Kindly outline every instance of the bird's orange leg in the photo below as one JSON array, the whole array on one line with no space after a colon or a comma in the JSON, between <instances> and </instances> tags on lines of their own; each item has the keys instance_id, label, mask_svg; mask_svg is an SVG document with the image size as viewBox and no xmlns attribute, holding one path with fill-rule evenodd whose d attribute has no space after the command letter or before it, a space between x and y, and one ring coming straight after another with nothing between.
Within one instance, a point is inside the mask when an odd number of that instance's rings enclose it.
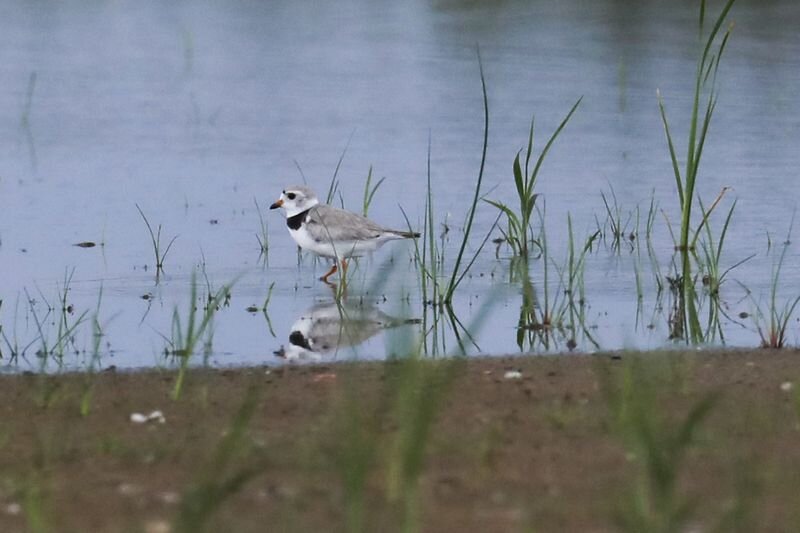
<instances>
[{"instance_id":1,"label":"bird's orange leg","mask_svg":"<svg viewBox=\"0 0 800 533\"><path fill-rule=\"evenodd\" d=\"M340 296L346 296L347 284L348 282L347 277L348 261L343 258L340 261L341 264L340 269L340 274L339 278L341 289Z\"/></svg>"},{"instance_id":2,"label":"bird's orange leg","mask_svg":"<svg viewBox=\"0 0 800 533\"><path fill-rule=\"evenodd\" d=\"M329 271L319 279L325 283L329 283L328 278L332 275L336 273L338 269L337 263L335 261L334 263Z\"/></svg>"}]
</instances>

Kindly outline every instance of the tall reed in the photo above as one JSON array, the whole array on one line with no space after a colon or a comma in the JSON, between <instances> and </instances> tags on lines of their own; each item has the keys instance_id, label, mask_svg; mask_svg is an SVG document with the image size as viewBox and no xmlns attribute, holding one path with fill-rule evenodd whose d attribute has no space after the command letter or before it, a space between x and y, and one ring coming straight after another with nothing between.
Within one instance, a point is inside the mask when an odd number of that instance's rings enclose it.
<instances>
[{"instance_id":1,"label":"tall reed","mask_svg":"<svg viewBox=\"0 0 800 533\"><path fill-rule=\"evenodd\" d=\"M679 319L677 323L683 330L677 332L689 342L696 343L703 341L703 330L698 317L695 290L693 282L691 259L695 241L691 236L692 231L691 222L692 209L695 202L695 189L703 150L717 101L716 79L720 61L730 35L731 28L724 32L715 52L713 50L722 26L735 0L728 0L720 13L707 37L697 64L694 81L694 92L687 144L687 154L684 170L681 172L661 93L657 94L660 113L667 140L681 211L680 235L677 247L682 256L682 283L680 288ZM699 19L699 34L702 43L704 28L706 1L701 0ZM701 111L701 102L705 102L705 109ZM695 236L700 231L699 227L695 230Z\"/></svg>"},{"instance_id":2,"label":"tall reed","mask_svg":"<svg viewBox=\"0 0 800 533\"><path fill-rule=\"evenodd\" d=\"M427 303L444 307L451 307L456 289L465 278L486 244L499 218L494 223L471 257L464 256L470 239L475 215L481 196L481 190L485 167L488 144L489 112L486 83L479 49L477 53L483 100L484 124L482 154L477 178L474 188L473 198L466 214L464 230L455 260L446 271L445 250L445 237L443 233L441 246L437 245L431 177L431 144L429 136L427 163L427 192L425 208L425 217L421 244L415 241L415 260L419 270L423 300ZM403 212L407 224L411 231L411 225L407 215Z\"/></svg>"},{"instance_id":3,"label":"tall reed","mask_svg":"<svg viewBox=\"0 0 800 533\"><path fill-rule=\"evenodd\" d=\"M488 234L476 253L467 265L462 270L461 265L472 228L475 214L479 202L485 167L488 145L489 119L489 111L485 77L479 48L477 50L477 55L482 92L484 117L484 131L480 165L472 202L467 214L467 219L461 244L453 266L449 282L444 292L444 301L451 305L456 288L464 278L488 239Z\"/></svg>"}]
</instances>

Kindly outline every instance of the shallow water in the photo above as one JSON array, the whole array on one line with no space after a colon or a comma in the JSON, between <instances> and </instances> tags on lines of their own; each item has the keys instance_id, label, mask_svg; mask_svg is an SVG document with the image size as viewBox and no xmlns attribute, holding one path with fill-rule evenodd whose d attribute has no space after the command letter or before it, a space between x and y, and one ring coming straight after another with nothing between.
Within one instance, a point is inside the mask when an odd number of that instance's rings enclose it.
<instances>
[{"instance_id":1,"label":"shallow water","mask_svg":"<svg viewBox=\"0 0 800 533\"><path fill-rule=\"evenodd\" d=\"M5 2L0 9L0 269L0 324L9 343L29 349L11 362L9 344L0 336L0 348L9 371L41 367L41 337L52 347L58 337L59 293L70 273L68 325L85 313L62 362L66 367L86 366L94 350L91 321L102 293L98 316L103 332L98 366L136 367L172 364L164 355L176 306L185 321L190 303L192 275L201 265L213 289L236 279L229 304L216 315L207 363L221 365L283 362L272 353L289 343L289 334L308 309L331 302L331 290L316 280L328 266L305 257L300 263L279 214L265 210L285 186L305 180L324 195L342 153L338 203L359 211L365 176L386 177L370 209L372 217L388 226L405 227L401 207L419 228L424 216L427 145L430 136L433 195L437 218L451 227L447 255L453 259L480 162L483 116L475 43L480 43L489 93L490 133L484 188L490 198L513 201L511 161L524 144L533 113L540 144L581 95L584 101L547 158L537 187L545 201L552 295L559 293L554 265L564 263L568 212L581 243L607 218L600 193L614 189L624 220L639 206L639 246L599 244L589 256L585 274L587 335L578 335L578 350L669 347L666 294L659 311L652 268L641 236L651 197L672 221L677 221L677 200L655 94L662 90L675 134L685 138L696 49L695 3L577 2L482 2L378 3L353 0L328 6L299 2ZM732 318L755 307L737 280L751 290L756 300L767 296L772 270L796 205L800 105L794 97L800 89L800 4L786 0L735 5L731 15L736 25L720 71L720 98L701 167L699 194L709 205L723 187L732 187L722 206L738 201L722 257L723 269L755 253L756 257L731 272L721 294ZM508 282L509 250L501 248L498 260L491 244L479 257L457 295L454 308L463 324L478 323L470 353L518 352L516 326L521 304L521 285ZM393 242L354 270L348 302L368 303L391 317L424 318L410 245ZM383 357L419 327L412 325L377 333L361 345L323 354L321 358ZM149 236L135 204L162 230L165 243L177 236L157 282ZM667 274L673 247L664 217L659 212L651 239L662 277ZM750 319L723 322L728 345L755 346L760 341ZM781 276L786 298L793 297L800 271L795 245L790 245ZM256 198L269 225L269 260L259 256ZM478 212L471 248L475 249L496 215L486 204ZM552 342L525 347L538 352L567 349L565 338L556 335ZM541 296L544 260L532 265L532 282ZM267 319L247 306L261 307L273 282ZM451 333L445 327L446 351L458 351ZM72 246L85 240L104 244L91 249ZM644 289L640 307L637 300L636 271ZM788 341L797 342L797 322L792 320ZM206 293L206 276L198 274L200 297ZM717 231L722 223L721 211L712 220Z\"/></svg>"}]
</instances>

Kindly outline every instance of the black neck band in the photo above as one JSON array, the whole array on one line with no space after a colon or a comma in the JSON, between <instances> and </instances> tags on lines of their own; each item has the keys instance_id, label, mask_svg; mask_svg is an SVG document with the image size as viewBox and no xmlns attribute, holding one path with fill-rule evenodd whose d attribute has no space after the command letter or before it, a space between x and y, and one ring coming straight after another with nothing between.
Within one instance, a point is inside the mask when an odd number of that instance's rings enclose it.
<instances>
[{"instance_id":1,"label":"black neck band","mask_svg":"<svg viewBox=\"0 0 800 533\"><path fill-rule=\"evenodd\" d=\"M301 226L306 216L310 210L310 208L297 214L287 218L287 225L290 229L294 230L298 230Z\"/></svg>"}]
</instances>

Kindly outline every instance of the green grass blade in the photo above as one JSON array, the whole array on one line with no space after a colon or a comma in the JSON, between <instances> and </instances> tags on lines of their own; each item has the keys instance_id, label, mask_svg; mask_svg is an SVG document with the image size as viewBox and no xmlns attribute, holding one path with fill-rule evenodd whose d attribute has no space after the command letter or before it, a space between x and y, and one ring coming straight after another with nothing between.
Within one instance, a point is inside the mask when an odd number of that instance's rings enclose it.
<instances>
[{"instance_id":1,"label":"green grass blade","mask_svg":"<svg viewBox=\"0 0 800 533\"><path fill-rule=\"evenodd\" d=\"M529 176L529 163L531 158L534 145L534 133L535 117L532 116L531 121L528 144L526 153L525 166L525 177Z\"/></svg>"},{"instance_id":2,"label":"green grass blade","mask_svg":"<svg viewBox=\"0 0 800 533\"><path fill-rule=\"evenodd\" d=\"M517 191L517 193L520 198L524 198L526 193L526 188L525 184L523 180L522 170L520 166L520 153L518 151L513 163L513 172L515 184Z\"/></svg>"},{"instance_id":3,"label":"green grass blade","mask_svg":"<svg viewBox=\"0 0 800 533\"><path fill-rule=\"evenodd\" d=\"M668 145L669 152L673 169L678 194L680 202L680 207L683 211L684 199L683 180L679 166L673 141L665 109L663 98L659 90L657 92L657 96L661 118L664 127Z\"/></svg>"},{"instance_id":4,"label":"green grass blade","mask_svg":"<svg viewBox=\"0 0 800 533\"><path fill-rule=\"evenodd\" d=\"M457 285L456 281L459 275L459 270L471 231L478 202L485 168L488 147L489 113L488 100L485 77L479 47L477 53L482 91L484 112L484 131L482 151L480 166L472 204L469 210L463 238L459 249L445 296L445 301L452 301L453 293Z\"/></svg>"},{"instance_id":5,"label":"green grass blade","mask_svg":"<svg viewBox=\"0 0 800 533\"><path fill-rule=\"evenodd\" d=\"M702 64L705 64L707 58L712 45L719 30L733 5L736 0L728 0L726 4L718 17L708 38L702 56Z\"/></svg>"},{"instance_id":6,"label":"green grass blade","mask_svg":"<svg viewBox=\"0 0 800 533\"><path fill-rule=\"evenodd\" d=\"M469 271L469 270L475 262L483 248L484 248L496 226L499 220L500 216L499 214L476 251L471 259L457 280L455 284L456 288L458 286Z\"/></svg>"},{"instance_id":7,"label":"green grass blade","mask_svg":"<svg viewBox=\"0 0 800 533\"><path fill-rule=\"evenodd\" d=\"M331 204L335 194L338 189L338 176L343 160L345 157L353 137L355 130L353 130L350 135L344 148L338 160L332 177L329 186L326 197L326 203Z\"/></svg>"},{"instance_id":8,"label":"green grass blade","mask_svg":"<svg viewBox=\"0 0 800 533\"><path fill-rule=\"evenodd\" d=\"M551 136L538 158L532 174L532 181L535 181L537 175L546 155L554 142L569 121L570 119L581 103L583 97L580 97L576 102Z\"/></svg>"}]
</instances>

